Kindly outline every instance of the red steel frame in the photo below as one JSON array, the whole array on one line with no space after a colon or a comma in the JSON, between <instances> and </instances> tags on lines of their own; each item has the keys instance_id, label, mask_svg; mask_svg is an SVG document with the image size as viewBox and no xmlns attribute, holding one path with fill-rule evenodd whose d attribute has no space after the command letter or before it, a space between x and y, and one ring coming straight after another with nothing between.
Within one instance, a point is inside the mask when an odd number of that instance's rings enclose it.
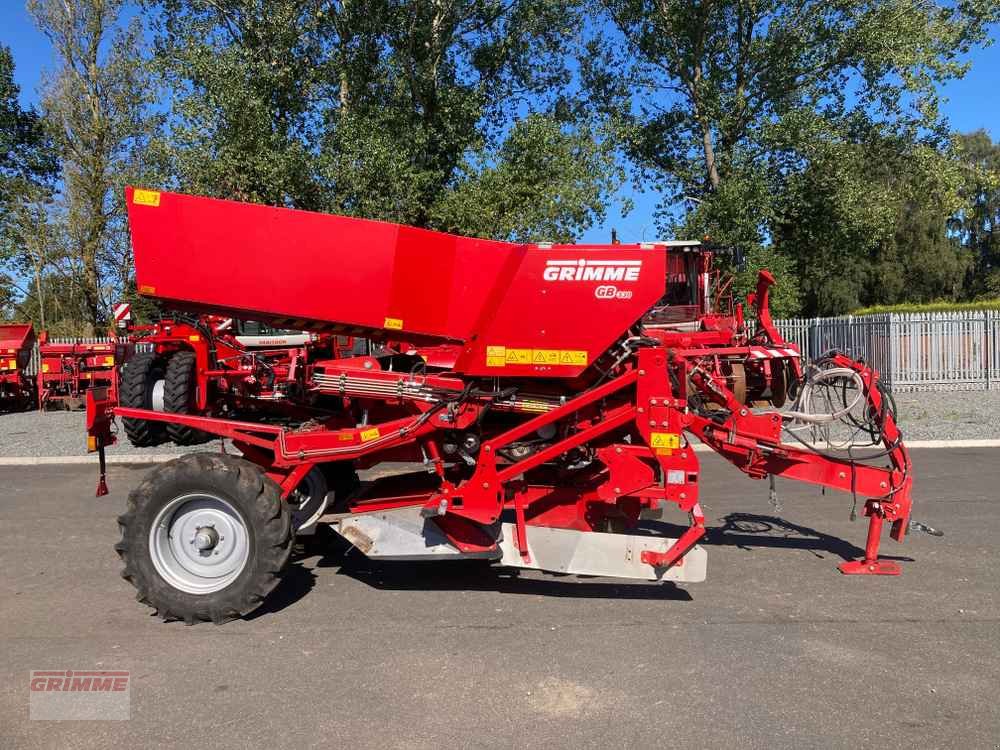
<instances>
[{"instance_id":1,"label":"red steel frame","mask_svg":"<svg viewBox=\"0 0 1000 750\"><path fill-rule=\"evenodd\" d=\"M633 525L643 510L655 510L668 503L689 516L691 527L666 554L644 552L643 561L662 569L678 563L704 533L704 517L698 503L698 460L680 433L691 433L754 479L777 475L865 496L870 531L864 560L841 565L844 573L899 574L898 564L877 558L882 522L890 522L894 540L901 541L907 530L912 479L909 459L890 417L882 437L892 465L888 468L859 465L848 459L839 460L781 442L781 415L737 410L721 423L690 411L668 381L667 364L672 355L665 347L640 349L634 368L484 442L473 475L457 485L442 477L438 489L421 494L356 502L351 511L367 512L415 504L436 520L458 549L468 552L494 548L497 541L483 531L506 511L514 511L518 533L518 546L526 556L525 528L532 524L595 529L603 521L620 515ZM465 404L457 415L431 411L429 405L412 403L413 415L364 428L323 426L297 430L262 424L123 408L113 409L113 415L175 422L230 439L246 456L263 465L287 496L315 465L329 460L369 462L396 449L419 444L432 445L436 431L470 425L481 415L482 404ZM528 484L521 477L556 457L585 444L596 444L601 468L590 478L592 486L568 494L558 485ZM524 459L512 462L496 460L505 446L541 428L559 423L572 425L571 434ZM90 406L95 448L114 440L110 432L111 405L97 394ZM870 408L881 409L876 372L837 354L832 362L860 373ZM339 370L361 380L385 379L386 373L365 368L365 359L340 361ZM642 437L644 445L604 439L623 428L631 428ZM659 447L657 436L676 436L670 447ZM395 374L398 383L408 376Z\"/></svg>"},{"instance_id":2,"label":"red steel frame","mask_svg":"<svg viewBox=\"0 0 1000 750\"><path fill-rule=\"evenodd\" d=\"M349 336L313 335L313 341L301 346L282 345L278 336L271 345L251 350L242 345L229 327L233 322L232 318L204 315L197 320L168 318L149 325L129 328L129 341L150 346L159 354L167 356L181 349L195 354L195 402L191 405L197 413L204 415L220 414L224 403L231 407L260 406L288 398L282 388L288 384L304 383L308 364L315 359L319 351L328 350L336 357L351 349L354 341Z\"/></svg>"}]
</instances>

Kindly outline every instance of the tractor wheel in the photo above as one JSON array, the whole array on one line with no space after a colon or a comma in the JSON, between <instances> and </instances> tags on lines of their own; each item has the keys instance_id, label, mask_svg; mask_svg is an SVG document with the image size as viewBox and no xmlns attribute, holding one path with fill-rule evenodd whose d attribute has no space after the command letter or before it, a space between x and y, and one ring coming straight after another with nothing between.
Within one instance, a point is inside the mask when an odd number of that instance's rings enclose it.
<instances>
[{"instance_id":1,"label":"tractor wheel","mask_svg":"<svg viewBox=\"0 0 1000 750\"><path fill-rule=\"evenodd\" d=\"M164 621L182 620L191 625L202 620L220 623L245 615L257 608L277 584L291 553L294 538L290 511L281 498L280 488L257 466L245 460L222 454L189 454L156 468L129 496L126 513L118 518L122 536L115 548L124 563L123 577L137 588L137 600L153 608Z\"/></svg>"},{"instance_id":2,"label":"tractor wheel","mask_svg":"<svg viewBox=\"0 0 1000 750\"><path fill-rule=\"evenodd\" d=\"M132 357L125 367L119 389L119 402L123 407L149 409L155 409L163 387L164 372L162 362L154 352L141 352ZM123 423L125 432L130 442L137 447L146 447L158 445L166 441L167 437L163 423L148 420L124 418Z\"/></svg>"},{"instance_id":3,"label":"tractor wheel","mask_svg":"<svg viewBox=\"0 0 1000 750\"><path fill-rule=\"evenodd\" d=\"M196 354L190 351L178 351L172 355L167 364L164 381L163 396L164 411L171 413L189 414L194 411L196 383ZM175 444L183 446L202 444L213 439L214 435L183 425L166 423L166 431L168 436Z\"/></svg>"}]
</instances>

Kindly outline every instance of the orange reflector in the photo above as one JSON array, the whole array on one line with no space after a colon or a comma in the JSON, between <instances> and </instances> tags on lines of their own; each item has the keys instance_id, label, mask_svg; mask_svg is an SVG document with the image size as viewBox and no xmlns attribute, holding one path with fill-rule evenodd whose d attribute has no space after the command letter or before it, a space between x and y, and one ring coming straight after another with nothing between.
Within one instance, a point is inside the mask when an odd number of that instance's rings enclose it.
<instances>
[{"instance_id":1,"label":"orange reflector","mask_svg":"<svg viewBox=\"0 0 1000 750\"><path fill-rule=\"evenodd\" d=\"M98 449L98 444L96 436L88 436L87 441L87 448L88 452L96 452Z\"/></svg>"}]
</instances>

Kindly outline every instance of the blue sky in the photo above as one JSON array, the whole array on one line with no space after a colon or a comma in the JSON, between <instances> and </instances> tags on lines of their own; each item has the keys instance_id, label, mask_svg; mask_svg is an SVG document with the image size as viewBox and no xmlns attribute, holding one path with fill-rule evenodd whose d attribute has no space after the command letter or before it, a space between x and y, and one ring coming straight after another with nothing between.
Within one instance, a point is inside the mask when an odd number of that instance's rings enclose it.
<instances>
[{"instance_id":1,"label":"blue sky","mask_svg":"<svg viewBox=\"0 0 1000 750\"><path fill-rule=\"evenodd\" d=\"M1000 93L997 88L1000 77L1000 44L995 44L984 50L978 50L972 57L972 68L964 79L952 82L944 88L945 103L943 109L953 128L965 132L985 127L995 140L1000 139ZM15 0L0 0L0 41L12 49L16 67L16 80L20 87L22 102L35 104L42 70L50 65L51 53L47 39L37 31L22 3ZM654 238L653 215L659 196L652 193L638 193L630 186L624 186L603 224L590 230L580 239L585 242L609 242L612 227L616 228L623 242ZM622 217L619 204L622 199L631 199L635 206L628 216Z\"/></svg>"}]
</instances>

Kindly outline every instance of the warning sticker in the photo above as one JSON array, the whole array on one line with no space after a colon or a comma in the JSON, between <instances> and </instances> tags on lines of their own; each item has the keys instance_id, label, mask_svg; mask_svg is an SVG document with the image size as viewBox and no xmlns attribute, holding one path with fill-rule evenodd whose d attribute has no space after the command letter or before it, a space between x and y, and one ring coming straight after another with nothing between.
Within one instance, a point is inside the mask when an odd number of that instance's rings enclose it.
<instances>
[{"instance_id":1,"label":"warning sticker","mask_svg":"<svg viewBox=\"0 0 1000 750\"><path fill-rule=\"evenodd\" d=\"M487 361L486 363L488 367L503 367L506 363L506 347L500 346L487 346Z\"/></svg>"},{"instance_id":2,"label":"warning sticker","mask_svg":"<svg viewBox=\"0 0 1000 750\"><path fill-rule=\"evenodd\" d=\"M151 190L139 189L133 190L133 203L137 205L142 205L154 207L158 207L160 204L160 192Z\"/></svg>"},{"instance_id":3,"label":"warning sticker","mask_svg":"<svg viewBox=\"0 0 1000 750\"><path fill-rule=\"evenodd\" d=\"M383 327L387 329L397 330L401 330L403 327L403 320L401 319L389 317L385 317Z\"/></svg>"},{"instance_id":4,"label":"warning sticker","mask_svg":"<svg viewBox=\"0 0 1000 750\"><path fill-rule=\"evenodd\" d=\"M529 349L522 349L506 348L506 364L515 364L524 365L531 364L532 358L533 350Z\"/></svg>"},{"instance_id":5,"label":"warning sticker","mask_svg":"<svg viewBox=\"0 0 1000 750\"><path fill-rule=\"evenodd\" d=\"M380 437L379 429L377 427L373 427L365 430L360 431L359 436L362 443L370 441L376 439Z\"/></svg>"},{"instance_id":6,"label":"warning sticker","mask_svg":"<svg viewBox=\"0 0 1000 750\"><path fill-rule=\"evenodd\" d=\"M588 353L584 350L566 350L544 349L512 348L501 346L487 346L486 357L486 367L502 367L514 365L557 366L586 366L588 362Z\"/></svg>"},{"instance_id":7,"label":"warning sticker","mask_svg":"<svg viewBox=\"0 0 1000 750\"><path fill-rule=\"evenodd\" d=\"M676 433L656 432L651 432L650 444L653 449L676 449L680 447L680 435Z\"/></svg>"}]
</instances>

